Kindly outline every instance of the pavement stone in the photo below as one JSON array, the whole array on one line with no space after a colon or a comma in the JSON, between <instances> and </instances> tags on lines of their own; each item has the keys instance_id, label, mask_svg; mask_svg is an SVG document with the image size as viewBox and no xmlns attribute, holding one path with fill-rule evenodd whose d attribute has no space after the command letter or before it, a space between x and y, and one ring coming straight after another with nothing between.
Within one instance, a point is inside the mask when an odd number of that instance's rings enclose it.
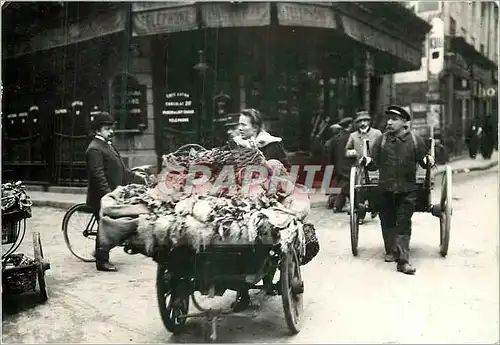
<instances>
[{"instance_id":1,"label":"pavement stone","mask_svg":"<svg viewBox=\"0 0 500 345\"><path fill-rule=\"evenodd\" d=\"M68 187L66 189L62 187L54 188L50 187L48 191L43 191L35 187L27 186L27 191L33 202L33 206L48 206L63 209L69 209L72 205L85 202L86 196L80 187L77 189ZM480 158L476 159L464 158L451 161L448 164L452 169L453 174L463 173L467 173L471 171L486 170L498 165L498 151L492 159L487 161ZM311 195L311 208L325 207L327 202L327 195L322 191L318 191ZM437 176L445 172L446 165L439 165L433 172L433 176Z\"/></svg>"}]
</instances>

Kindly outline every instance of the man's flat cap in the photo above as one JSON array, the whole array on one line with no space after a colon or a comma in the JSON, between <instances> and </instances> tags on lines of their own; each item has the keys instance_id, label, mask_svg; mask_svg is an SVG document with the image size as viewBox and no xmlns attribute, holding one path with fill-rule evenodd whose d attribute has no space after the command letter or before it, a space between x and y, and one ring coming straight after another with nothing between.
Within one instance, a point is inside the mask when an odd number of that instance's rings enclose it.
<instances>
[{"instance_id":1,"label":"man's flat cap","mask_svg":"<svg viewBox=\"0 0 500 345\"><path fill-rule=\"evenodd\" d=\"M411 116L406 110L399 106L393 105L388 107L385 113L388 115L397 116L398 116L407 121L409 121L411 120Z\"/></svg>"},{"instance_id":2,"label":"man's flat cap","mask_svg":"<svg viewBox=\"0 0 500 345\"><path fill-rule=\"evenodd\" d=\"M372 119L368 111L364 110L356 113L355 123L356 122L363 120L370 120Z\"/></svg>"},{"instance_id":3,"label":"man's flat cap","mask_svg":"<svg viewBox=\"0 0 500 345\"><path fill-rule=\"evenodd\" d=\"M346 125L352 124L353 120L352 117L346 117L342 119L341 119L338 124L343 127L348 126Z\"/></svg>"}]
</instances>

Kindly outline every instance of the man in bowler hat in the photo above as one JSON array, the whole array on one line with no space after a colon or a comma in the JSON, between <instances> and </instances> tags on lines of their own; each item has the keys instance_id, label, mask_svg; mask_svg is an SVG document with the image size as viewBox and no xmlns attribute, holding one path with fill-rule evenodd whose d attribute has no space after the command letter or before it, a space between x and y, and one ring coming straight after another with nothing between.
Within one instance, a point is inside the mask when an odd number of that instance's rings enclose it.
<instances>
[{"instance_id":1,"label":"man in bowler hat","mask_svg":"<svg viewBox=\"0 0 500 345\"><path fill-rule=\"evenodd\" d=\"M399 106L391 106L385 111L388 116L387 127L387 132L378 138L373 144L370 157L362 157L359 163L371 170L379 170L379 183L380 197L378 198L382 231L386 253L385 262L397 262L397 271L412 275L416 270L411 266L409 259L411 228L411 219L415 209L417 184L416 177L417 163L424 168L435 165L434 158L427 154L427 148L419 134L410 132L408 123L411 119L409 113Z\"/></svg>"},{"instance_id":2,"label":"man in bowler hat","mask_svg":"<svg viewBox=\"0 0 500 345\"><path fill-rule=\"evenodd\" d=\"M108 112L99 112L91 117L91 127L95 132L95 136L89 145L86 151L86 161L88 176L87 198L86 203L92 210L98 221L101 198L112 191L118 186L132 183L145 184L144 178L126 168L118 151L113 144L114 130L115 122ZM109 262L109 254L110 248L100 242L99 230L97 235L95 253L97 271L117 271L116 267Z\"/></svg>"}]
</instances>

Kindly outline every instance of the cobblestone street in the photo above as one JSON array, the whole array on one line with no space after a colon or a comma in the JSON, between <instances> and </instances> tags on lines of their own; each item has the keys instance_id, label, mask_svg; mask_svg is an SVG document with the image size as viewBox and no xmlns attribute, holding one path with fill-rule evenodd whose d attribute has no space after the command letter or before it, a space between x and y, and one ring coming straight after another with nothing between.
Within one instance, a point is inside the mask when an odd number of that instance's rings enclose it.
<instances>
[{"instance_id":1,"label":"cobblestone street","mask_svg":"<svg viewBox=\"0 0 500 345\"><path fill-rule=\"evenodd\" d=\"M360 253L356 259L350 252L348 214L335 214L324 208L313 209L309 217L316 226L322 250L314 260L302 268L305 284L303 329L294 337L288 336L280 297L271 297L248 315L254 318L226 317L219 322L218 335L220 342L294 342L342 343L353 342L392 343L498 343L498 199L498 171L496 167L487 171L454 175L454 206L449 255L444 259L439 256L439 220L428 214L415 214L413 221L412 256L417 272L414 277L397 274L395 264L383 262L382 242L378 218L370 221L360 227ZM65 211L50 208L33 208L33 218L28 220L28 232L40 230L45 254L51 262L51 270L46 273L50 298L44 305L12 307L3 314L3 343L44 343L48 342L99 343L129 342L133 343L204 342L205 319L189 319L182 335L173 336L163 328L157 305L155 287L156 266L153 261L140 255L130 256L118 248L112 252L111 259L118 267L118 273L96 272L94 264L80 262L70 254L64 243L60 224ZM234 293L228 291L223 297L212 300L200 299L206 305L209 301L215 306L228 305L234 300ZM31 238L28 233L24 245L17 251L32 255ZM434 200L440 195L437 187L432 194Z\"/></svg>"}]
</instances>

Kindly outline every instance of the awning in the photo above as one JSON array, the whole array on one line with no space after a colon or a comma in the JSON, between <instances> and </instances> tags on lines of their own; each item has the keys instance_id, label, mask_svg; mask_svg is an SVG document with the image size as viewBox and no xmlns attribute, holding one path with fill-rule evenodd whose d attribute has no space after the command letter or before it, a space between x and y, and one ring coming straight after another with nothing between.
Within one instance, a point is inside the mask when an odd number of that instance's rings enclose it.
<instances>
[{"instance_id":1,"label":"awning","mask_svg":"<svg viewBox=\"0 0 500 345\"><path fill-rule=\"evenodd\" d=\"M318 28L328 28L333 29L337 27L337 24L335 19L335 15L329 3L318 2L304 3L291 2L287 3L277 3L278 19L279 24L285 26L315 27Z\"/></svg>"},{"instance_id":2,"label":"awning","mask_svg":"<svg viewBox=\"0 0 500 345\"><path fill-rule=\"evenodd\" d=\"M265 3L251 2L239 3L219 2L217 3L201 3L201 9L202 25L208 27L260 27L270 25L271 19L271 6L269 2Z\"/></svg>"},{"instance_id":3,"label":"awning","mask_svg":"<svg viewBox=\"0 0 500 345\"><path fill-rule=\"evenodd\" d=\"M125 30L125 11L119 10L112 13L100 14L93 17L82 20L77 23L70 24L67 28L61 27L40 31L38 34L25 41L21 41L17 42L13 45L5 45L2 59L12 58L33 53L39 51L45 50L90 40L98 37L116 33Z\"/></svg>"},{"instance_id":4,"label":"awning","mask_svg":"<svg viewBox=\"0 0 500 345\"><path fill-rule=\"evenodd\" d=\"M373 28L362 22L343 14L341 15L344 33L353 39L363 44L384 52L388 53L402 60L411 65L416 69L420 69L422 55L422 51L397 38Z\"/></svg>"},{"instance_id":5,"label":"awning","mask_svg":"<svg viewBox=\"0 0 500 345\"><path fill-rule=\"evenodd\" d=\"M450 45L450 51L459 53L467 59L483 67L491 69L497 69L498 66L492 61L482 54L476 50L473 46L466 42L465 38L461 37L451 36L453 37L446 37L449 41Z\"/></svg>"},{"instance_id":6,"label":"awning","mask_svg":"<svg viewBox=\"0 0 500 345\"><path fill-rule=\"evenodd\" d=\"M196 30L199 26L212 28L219 27L260 27L270 25L271 19L271 6L269 2L258 3L260 2L235 3L223 2L205 3L199 2L197 6L194 1L185 1L183 2L156 2L134 3L132 11L133 33L134 36L139 36L169 33ZM198 8L201 16L199 24L197 16Z\"/></svg>"}]
</instances>

